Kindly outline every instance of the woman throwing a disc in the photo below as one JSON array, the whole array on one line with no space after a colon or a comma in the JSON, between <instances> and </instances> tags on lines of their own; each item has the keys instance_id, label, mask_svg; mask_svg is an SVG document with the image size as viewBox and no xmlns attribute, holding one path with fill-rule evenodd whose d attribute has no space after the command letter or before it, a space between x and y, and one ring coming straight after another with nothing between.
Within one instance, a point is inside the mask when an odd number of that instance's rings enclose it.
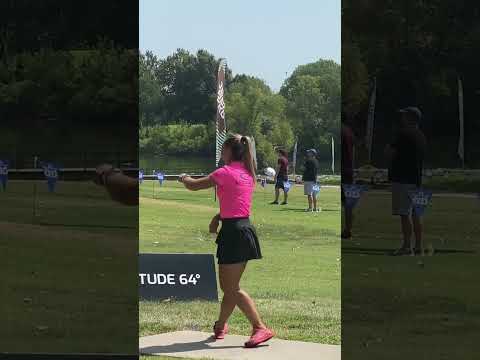
<instances>
[{"instance_id":1,"label":"woman throwing a disc","mask_svg":"<svg viewBox=\"0 0 480 360\"><path fill-rule=\"evenodd\" d=\"M256 166L253 154L251 141L248 137L239 135L230 135L223 145L222 156L225 165L204 178L194 179L184 174L180 175L179 181L183 183L187 189L195 191L216 186L220 205L220 213L214 216L210 224L210 232L216 233L220 222L223 224L217 236L217 255L219 267L219 278L220 286L224 294L218 319L215 323L213 330L216 339L223 339L228 331L227 321L237 305L252 324L253 330L251 338L245 343L245 347L254 347L274 337L274 332L266 327L260 317L253 300L245 291L240 288L240 280L249 260L262 258L261 251L255 229L251 224L249 219L254 188L256 183L255 176L255 170Z\"/></svg>"}]
</instances>

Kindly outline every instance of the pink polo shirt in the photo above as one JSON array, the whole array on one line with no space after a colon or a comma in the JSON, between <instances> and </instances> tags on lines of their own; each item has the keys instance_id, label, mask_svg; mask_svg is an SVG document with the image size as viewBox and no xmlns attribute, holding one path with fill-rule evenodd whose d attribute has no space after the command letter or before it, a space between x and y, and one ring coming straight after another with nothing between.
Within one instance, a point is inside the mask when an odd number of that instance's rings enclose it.
<instances>
[{"instance_id":1,"label":"pink polo shirt","mask_svg":"<svg viewBox=\"0 0 480 360\"><path fill-rule=\"evenodd\" d=\"M245 167L242 162L233 162L222 167L210 174L210 177L217 186L217 193L220 205L220 216L222 219L233 218L244 218L250 216L253 191L255 186L255 182L253 178Z\"/></svg>"}]
</instances>

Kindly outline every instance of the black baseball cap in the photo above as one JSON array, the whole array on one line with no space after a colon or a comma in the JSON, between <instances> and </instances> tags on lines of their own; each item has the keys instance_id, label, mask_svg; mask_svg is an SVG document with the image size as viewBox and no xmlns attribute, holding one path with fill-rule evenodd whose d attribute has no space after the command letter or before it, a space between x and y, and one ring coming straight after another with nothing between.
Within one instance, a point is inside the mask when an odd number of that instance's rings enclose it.
<instances>
[{"instance_id":1,"label":"black baseball cap","mask_svg":"<svg viewBox=\"0 0 480 360\"><path fill-rule=\"evenodd\" d=\"M399 113L408 113L414 115L414 116L418 122L422 119L422 114L421 110L418 107L410 106L398 110Z\"/></svg>"}]
</instances>

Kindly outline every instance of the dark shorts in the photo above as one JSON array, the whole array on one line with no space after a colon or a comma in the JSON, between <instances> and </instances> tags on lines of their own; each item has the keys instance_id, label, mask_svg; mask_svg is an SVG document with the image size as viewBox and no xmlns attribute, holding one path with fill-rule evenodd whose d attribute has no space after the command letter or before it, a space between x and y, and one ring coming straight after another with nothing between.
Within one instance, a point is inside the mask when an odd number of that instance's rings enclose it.
<instances>
[{"instance_id":1,"label":"dark shorts","mask_svg":"<svg viewBox=\"0 0 480 360\"><path fill-rule=\"evenodd\" d=\"M392 185L392 215L407 216L411 215L413 210L413 205L412 201L410 197L410 192L416 190L417 186L414 184L407 184L397 183L393 182Z\"/></svg>"},{"instance_id":2,"label":"dark shorts","mask_svg":"<svg viewBox=\"0 0 480 360\"><path fill-rule=\"evenodd\" d=\"M233 264L246 262L249 260L258 259L262 258L261 250L255 228L251 224L248 218L239 218L237 219L223 219L221 229L217 237L217 252L218 264Z\"/></svg>"},{"instance_id":3,"label":"dark shorts","mask_svg":"<svg viewBox=\"0 0 480 360\"><path fill-rule=\"evenodd\" d=\"M284 182L288 180L288 178L283 176L279 176L281 175L277 176L275 187L277 189L283 189L284 191Z\"/></svg>"}]
</instances>

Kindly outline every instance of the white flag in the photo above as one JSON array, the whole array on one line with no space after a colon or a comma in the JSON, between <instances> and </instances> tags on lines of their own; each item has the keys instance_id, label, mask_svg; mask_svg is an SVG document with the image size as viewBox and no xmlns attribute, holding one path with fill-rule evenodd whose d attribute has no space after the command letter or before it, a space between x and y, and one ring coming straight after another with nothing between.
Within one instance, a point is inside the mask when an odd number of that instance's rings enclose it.
<instances>
[{"instance_id":1,"label":"white flag","mask_svg":"<svg viewBox=\"0 0 480 360\"><path fill-rule=\"evenodd\" d=\"M256 145L254 137L252 135L251 139L252 149L254 163L255 169L256 171L258 167L257 158Z\"/></svg>"},{"instance_id":2,"label":"white flag","mask_svg":"<svg viewBox=\"0 0 480 360\"><path fill-rule=\"evenodd\" d=\"M367 133L367 135L368 159L371 164L372 154L373 135L375 115L376 95L376 78L374 78L374 86L370 100L368 112Z\"/></svg>"},{"instance_id":3,"label":"white flag","mask_svg":"<svg viewBox=\"0 0 480 360\"><path fill-rule=\"evenodd\" d=\"M458 152L458 156L461 158L462 162L462 168L464 164L464 115L463 92L463 86L462 81L459 77L458 80L458 91L459 113L459 133Z\"/></svg>"},{"instance_id":4,"label":"white flag","mask_svg":"<svg viewBox=\"0 0 480 360\"><path fill-rule=\"evenodd\" d=\"M336 173L335 172L335 154L334 143L334 139L332 136L331 140L331 144L332 160L331 168L332 170L332 174Z\"/></svg>"},{"instance_id":5,"label":"white flag","mask_svg":"<svg viewBox=\"0 0 480 360\"><path fill-rule=\"evenodd\" d=\"M296 141L294 146L293 155L293 159L292 163L293 169L293 174L295 178L296 165L297 157L297 148L298 142Z\"/></svg>"}]
</instances>

